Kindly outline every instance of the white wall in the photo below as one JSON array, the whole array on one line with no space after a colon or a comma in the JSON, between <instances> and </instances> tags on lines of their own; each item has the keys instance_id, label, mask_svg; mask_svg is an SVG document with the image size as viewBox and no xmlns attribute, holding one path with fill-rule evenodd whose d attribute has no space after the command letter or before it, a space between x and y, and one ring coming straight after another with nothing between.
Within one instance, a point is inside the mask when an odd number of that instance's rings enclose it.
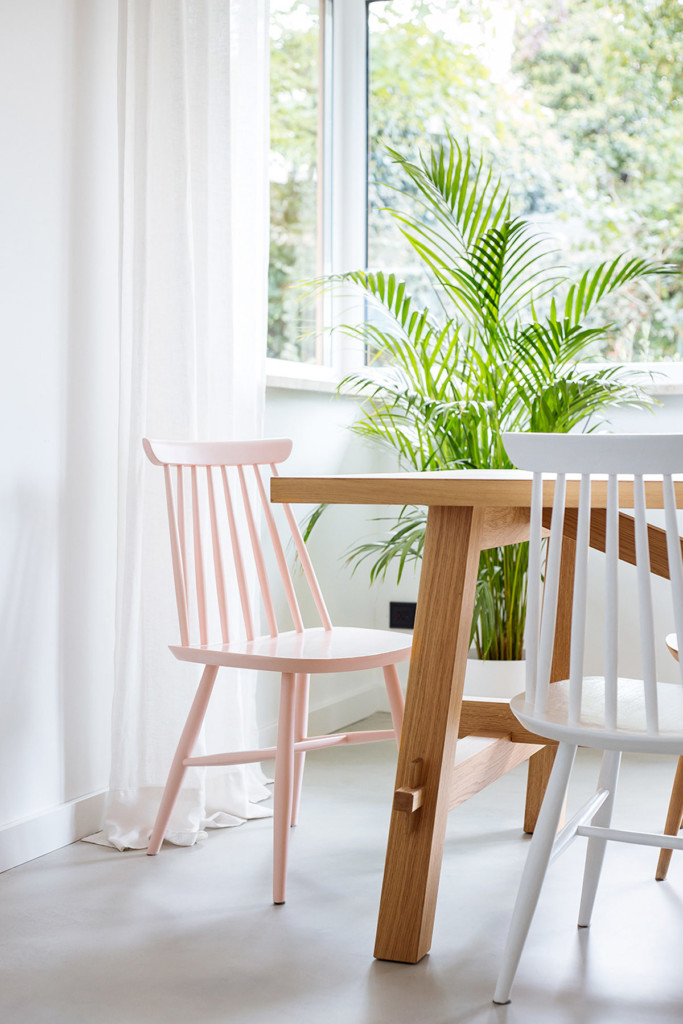
<instances>
[{"instance_id":1,"label":"white wall","mask_svg":"<svg viewBox=\"0 0 683 1024\"><path fill-rule=\"evenodd\" d=\"M2 243L0 247L0 412L4 442L0 476L0 631L2 658L0 681L0 869L70 839L74 817L85 827L97 824L99 801L86 799L107 787L112 665L115 534L115 474L117 383L116 5L108 0L24 0L0 5L0 132L3 142L0 196Z\"/></svg>"}]
</instances>

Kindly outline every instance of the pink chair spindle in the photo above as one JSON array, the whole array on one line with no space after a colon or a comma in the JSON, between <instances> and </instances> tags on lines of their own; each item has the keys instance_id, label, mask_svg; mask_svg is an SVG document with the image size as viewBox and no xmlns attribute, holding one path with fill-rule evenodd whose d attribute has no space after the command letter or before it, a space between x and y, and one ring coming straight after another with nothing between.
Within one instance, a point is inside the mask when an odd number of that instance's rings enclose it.
<instances>
[{"instance_id":1,"label":"pink chair spindle","mask_svg":"<svg viewBox=\"0 0 683 1024\"><path fill-rule=\"evenodd\" d=\"M283 507L295 547L298 555L316 607L324 629L328 630L332 629L332 623L316 576L302 536L290 505L284 503ZM271 464L271 470L274 476L278 475L277 465Z\"/></svg>"},{"instance_id":2,"label":"pink chair spindle","mask_svg":"<svg viewBox=\"0 0 683 1024\"><path fill-rule=\"evenodd\" d=\"M254 640L255 634L244 565L244 561L236 521L230 486L225 465L221 467L221 475L233 558L246 636L249 641Z\"/></svg>"},{"instance_id":3,"label":"pink chair spindle","mask_svg":"<svg viewBox=\"0 0 683 1024\"><path fill-rule=\"evenodd\" d=\"M179 464L176 468L176 480L177 514L182 570L185 592L185 603L189 613L190 602L189 601L189 582L187 552L186 537L186 525L184 495L183 476L183 467Z\"/></svg>"},{"instance_id":4,"label":"pink chair spindle","mask_svg":"<svg viewBox=\"0 0 683 1024\"><path fill-rule=\"evenodd\" d=\"M169 466L165 464L164 471L165 485L171 549L173 573L181 639L181 643L184 647L189 645L189 634L186 589L179 543L177 525Z\"/></svg>"},{"instance_id":5,"label":"pink chair spindle","mask_svg":"<svg viewBox=\"0 0 683 1024\"><path fill-rule=\"evenodd\" d=\"M194 563L200 643L204 645L208 643L207 626L206 600L200 516L196 466L191 466L191 475L192 514Z\"/></svg>"},{"instance_id":6,"label":"pink chair spindle","mask_svg":"<svg viewBox=\"0 0 683 1024\"><path fill-rule=\"evenodd\" d=\"M226 594L221 550L216 511L215 495L213 481L212 466L206 466L207 495L208 499L211 529L213 560L217 599L222 640L226 644L230 642L229 635Z\"/></svg>"},{"instance_id":7,"label":"pink chair spindle","mask_svg":"<svg viewBox=\"0 0 683 1024\"><path fill-rule=\"evenodd\" d=\"M243 467L238 465L238 472L245 514L260 587L261 594L266 614L270 635L275 638L278 633L278 628L262 550L256 525Z\"/></svg>"},{"instance_id":8,"label":"pink chair spindle","mask_svg":"<svg viewBox=\"0 0 683 1024\"><path fill-rule=\"evenodd\" d=\"M266 494L259 466L253 466L254 473L256 478L258 491L274 553L288 606L291 614L295 631L300 633L304 632L304 626L282 544L279 536L270 504Z\"/></svg>"}]
</instances>

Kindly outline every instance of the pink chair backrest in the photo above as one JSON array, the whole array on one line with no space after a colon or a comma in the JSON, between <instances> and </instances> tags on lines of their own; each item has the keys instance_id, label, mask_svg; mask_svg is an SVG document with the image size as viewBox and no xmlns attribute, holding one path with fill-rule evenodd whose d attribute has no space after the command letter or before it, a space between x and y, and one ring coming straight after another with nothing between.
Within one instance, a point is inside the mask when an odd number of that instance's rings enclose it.
<instances>
[{"instance_id":1,"label":"pink chair backrest","mask_svg":"<svg viewBox=\"0 0 683 1024\"><path fill-rule=\"evenodd\" d=\"M258 633L258 616L250 598L246 561L253 558L269 634L275 638L279 631L275 610L274 581L269 578L265 554L260 537L260 523L263 516L295 632L303 632L304 626L286 557L268 498L267 483L271 475L277 475L277 465L287 459L293 446L288 438L239 442L198 442L145 440L142 445L151 462L164 468L175 590L182 646L190 646L196 636L200 644L214 643L218 639L210 634L212 621L220 624L221 643L231 642L227 582L234 576L239 594L239 606L247 640L253 640ZM331 622L307 551L291 508L284 504L284 515L322 626L331 630Z\"/></svg>"},{"instance_id":2,"label":"pink chair backrest","mask_svg":"<svg viewBox=\"0 0 683 1024\"><path fill-rule=\"evenodd\" d=\"M503 434L505 449L517 468L533 471L526 630L525 641L527 664L526 698L540 714L545 709L550 678L560 579L560 564L565 506L578 507L569 679L569 720L576 723L580 720L586 623L591 496L601 489L606 494L605 621L604 645L605 727L614 728L617 721L617 688L619 643L618 616L619 511L623 508L635 517L636 568L646 731L659 732L656 683L655 635L646 513L646 507L664 508L674 621L678 636L683 635L683 570L673 475L683 473L683 435L525 434ZM544 579L542 580L542 473L557 474ZM574 483L568 496L567 474L580 474L580 484Z\"/></svg>"}]
</instances>

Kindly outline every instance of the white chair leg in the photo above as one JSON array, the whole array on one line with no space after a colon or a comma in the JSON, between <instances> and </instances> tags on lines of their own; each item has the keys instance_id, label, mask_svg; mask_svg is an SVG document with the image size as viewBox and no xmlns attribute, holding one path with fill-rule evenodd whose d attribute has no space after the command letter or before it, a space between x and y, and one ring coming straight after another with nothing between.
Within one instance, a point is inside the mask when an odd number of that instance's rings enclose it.
<instances>
[{"instance_id":1,"label":"white chair leg","mask_svg":"<svg viewBox=\"0 0 683 1024\"><path fill-rule=\"evenodd\" d=\"M273 849L273 903L282 905L285 901L286 874L289 836L292 804L292 791L294 770L294 732L295 684L296 676L292 673L283 673L281 683L277 744L275 762Z\"/></svg>"},{"instance_id":2,"label":"white chair leg","mask_svg":"<svg viewBox=\"0 0 683 1024\"><path fill-rule=\"evenodd\" d=\"M590 838L588 842L578 921L579 928L589 926L605 853L607 839ZM613 810L621 758L621 751L606 750L603 754L597 789L607 789L609 794L592 819L591 824L603 827L609 827Z\"/></svg>"},{"instance_id":3,"label":"white chair leg","mask_svg":"<svg viewBox=\"0 0 683 1024\"><path fill-rule=\"evenodd\" d=\"M307 738L308 722L309 690L310 675L298 674L296 678L295 691L295 722L294 726L295 732L296 741ZM306 754L302 752L295 752L294 757L294 767L292 793L292 807L290 824L293 828L297 824Z\"/></svg>"},{"instance_id":4,"label":"white chair leg","mask_svg":"<svg viewBox=\"0 0 683 1024\"><path fill-rule=\"evenodd\" d=\"M560 743L558 749L543 803L531 843L515 905L494 997L494 1003L504 1004L510 1002L510 992L540 893L555 839L576 751L576 745Z\"/></svg>"},{"instance_id":5,"label":"white chair leg","mask_svg":"<svg viewBox=\"0 0 683 1024\"><path fill-rule=\"evenodd\" d=\"M392 664L383 667L384 678L392 717L392 721L398 745L400 741L404 710L404 698L396 665Z\"/></svg>"}]
</instances>

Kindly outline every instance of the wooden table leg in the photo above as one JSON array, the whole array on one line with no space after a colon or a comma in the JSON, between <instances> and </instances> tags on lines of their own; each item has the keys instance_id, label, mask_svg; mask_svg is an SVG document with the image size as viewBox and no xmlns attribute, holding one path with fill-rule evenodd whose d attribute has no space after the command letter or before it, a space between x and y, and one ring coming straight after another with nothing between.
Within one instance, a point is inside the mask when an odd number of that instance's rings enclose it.
<instances>
[{"instance_id":1,"label":"wooden table leg","mask_svg":"<svg viewBox=\"0 0 683 1024\"><path fill-rule=\"evenodd\" d=\"M683 822L683 757L679 757L665 825L664 834L676 836ZM668 849L661 849L655 876L656 880L660 881L666 878L673 850Z\"/></svg>"},{"instance_id":2,"label":"wooden table leg","mask_svg":"<svg viewBox=\"0 0 683 1024\"><path fill-rule=\"evenodd\" d=\"M560 586L559 590L554 645L550 681L568 680L570 668L570 656L572 612L574 585L576 542L572 537L565 535L562 541L560 572Z\"/></svg>"},{"instance_id":3,"label":"wooden table leg","mask_svg":"<svg viewBox=\"0 0 683 1024\"><path fill-rule=\"evenodd\" d=\"M524 818L524 832L530 834L534 832L538 816L557 751L557 745L548 744L530 757L528 765L528 777Z\"/></svg>"},{"instance_id":4,"label":"wooden table leg","mask_svg":"<svg viewBox=\"0 0 683 1024\"><path fill-rule=\"evenodd\" d=\"M397 803L415 810L392 810L375 949L376 958L411 963L419 961L430 949L446 825L465 671L473 612L483 514L470 507L433 507L429 509L403 726L396 778L396 790L401 789Z\"/></svg>"}]
</instances>

